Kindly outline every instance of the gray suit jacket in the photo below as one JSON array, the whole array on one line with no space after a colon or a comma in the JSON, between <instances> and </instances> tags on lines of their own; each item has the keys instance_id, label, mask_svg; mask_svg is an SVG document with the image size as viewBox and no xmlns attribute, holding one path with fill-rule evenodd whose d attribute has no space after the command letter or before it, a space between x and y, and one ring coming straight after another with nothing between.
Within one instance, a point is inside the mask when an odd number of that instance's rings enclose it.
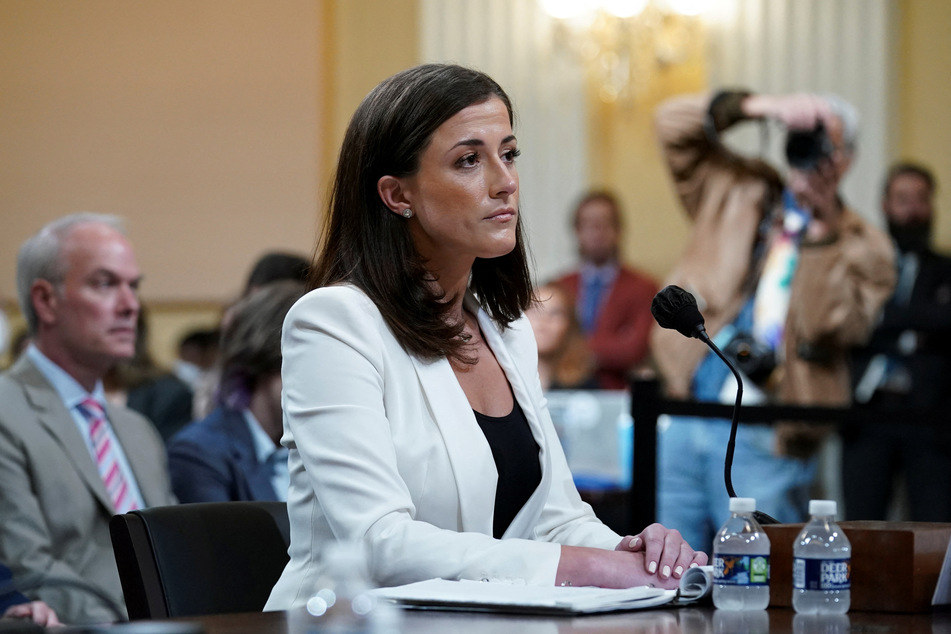
<instances>
[{"instance_id":1,"label":"gray suit jacket","mask_svg":"<svg viewBox=\"0 0 951 634\"><path fill-rule=\"evenodd\" d=\"M18 575L41 573L94 585L124 607L124 601L107 526L114 510L82 436L57 393L32 362L24 356L0 378L0 558ZM147 506L174 504L163 443L149 421L128 409L110 406L106 412L127 457ZM32 593L52 606L65 623L106 622L115 618L100 601L89 593L73 587L48 585Z\"/></svg>"}]
</instances>

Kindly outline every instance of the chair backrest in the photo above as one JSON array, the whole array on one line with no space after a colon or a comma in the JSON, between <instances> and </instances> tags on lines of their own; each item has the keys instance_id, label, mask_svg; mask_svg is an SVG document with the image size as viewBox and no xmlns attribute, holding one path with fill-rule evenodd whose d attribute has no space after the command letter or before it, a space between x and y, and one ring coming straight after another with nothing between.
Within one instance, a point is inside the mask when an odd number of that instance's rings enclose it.
<instances>
[{"instance_id":1,"label":"chair backrest","mask_svg":"<svg viewBox=\"0 0 951 634\"><path fill-rule=\"evenodd\" d=\"M286 505L282 502L217 502L148 508L114 516L109 524L117 565L130 619L150 619L262 610L273 586L288 562L289 528Z\"/></svg>"}]
</instances>

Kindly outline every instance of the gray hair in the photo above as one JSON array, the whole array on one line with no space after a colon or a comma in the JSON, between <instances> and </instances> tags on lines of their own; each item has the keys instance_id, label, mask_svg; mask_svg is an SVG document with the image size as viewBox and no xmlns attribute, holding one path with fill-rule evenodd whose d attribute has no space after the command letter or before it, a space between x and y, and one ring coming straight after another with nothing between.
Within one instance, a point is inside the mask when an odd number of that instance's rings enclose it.
<instances>
[{"instance_id":1,"label":"gray hair","mask_svg":"<svg viewBox=\"0 0 951 634\"><path fill-rule=\"evenodd\" d=\"M850 152L854 152L856 148L859 129L859 125L860 117L859 112L854 105L839 95L832 93L826 93L819 95L829 106L833 114L842 122L843 130L843 146Z\"/></svg>"},{"instance_id":2,"label":"gray hair","mask_svg":"<svg viewBox=\"0 0 951 634\"><path fill-rule=\"evenodd\" d=\"M19 305L31 334L36 334L38 323L38 317L31 301L31 288L36 280L45 280L55 285L63 281L67 272L61 257L63 241L77 226L87 224L100 224L108 226L123 234L125 233L122 219L114 215L86 212L81 212L62 217L47 224L24 242L18 253L16 278Z\"/></svg>"}]
</instances>

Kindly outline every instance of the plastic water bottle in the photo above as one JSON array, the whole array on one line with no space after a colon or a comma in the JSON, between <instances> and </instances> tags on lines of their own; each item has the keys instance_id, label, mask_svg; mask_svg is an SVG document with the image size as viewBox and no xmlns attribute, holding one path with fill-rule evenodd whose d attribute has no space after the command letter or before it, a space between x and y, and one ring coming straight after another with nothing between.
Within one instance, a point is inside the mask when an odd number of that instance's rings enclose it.
<instances>
[{"instance_id":1,"label":"plastic water bottle","mask_svg":"<svg viewBox=\"0 0 951 634\"><path fill-rule=\"evenodd\" d=\"M713 634L769 634L769 613L765 610L729 610L719 609L714 611L713 618ZM682 632L708 632L709 630L704 627L694 630L688 630L685 626Z\"/></svg>"},{"instance_id":2,"label":"plastic water bottle","mask_svg":"<svg viewBox=\"0 0 951 634\"><path fill-rule=\"evenodd\" d=\"M793 634L850 634L851 630L850 617L846 614L795 614L793 618Z\"/></svg>"},{"instance_id":3,"label":"plastic water bottle","mask_svg":"<svg viewBox=\"0 0 951 634\"><path fill-rule=\"evenodd\" d=\"M810 519L793 544L793 578L792 603L796 612L804 614L845 614L850 605L851 547L848 539L834 520L837 510L836 502L829 500L811 500L809 506Z\"/></svg>"},{"instance_id":4,"label":"plastic water bottle","mask_svg":"<svg viewBox=\"0 0 951 634\"><path fill-rule=\"evenodd\" d=\"M729 508L731 515L715 537L713 546L714 568L713 602L716 608L724 610L764 610L769 604L769 562L770 544L767 536L752 514L755 509L755 498L731 498Z\"/></svg>"},{"instance_id":5,"label":"plastic water bottle","mask_svg":"<svg viewBox=\"0 0 951 634\"><path fill-rule=\"evenodd\" d=\"M341 542L328 545L323 555L324 569L318 584L319 589L307 602L307 610L313 616L320 617L321 631L336 634L380 634L399 631L399 610L385 602L378 601L370 592L374 587L367 566L367 555L362 543L355 542L349 543Z\"/></svg>"}]
</instances>

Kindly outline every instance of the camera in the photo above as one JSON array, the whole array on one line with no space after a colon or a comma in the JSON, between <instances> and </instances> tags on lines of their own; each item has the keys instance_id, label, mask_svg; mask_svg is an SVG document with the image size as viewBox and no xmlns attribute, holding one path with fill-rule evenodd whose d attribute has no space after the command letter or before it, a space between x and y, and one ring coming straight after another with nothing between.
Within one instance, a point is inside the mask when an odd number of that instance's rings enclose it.
<instances>
[{"instance_id":1,"label":"camera","mask_svg":"<svg viewBox=\"0 0 951 634\"><path fill-rule=\"evenodd\" d=\"M823 123L820 121L814 129L804 131L800 130L790 131L787 136L785 152L787 161L790 167L805 171L815 170L820 162L831 157L834 150L833 144Z\"/></svg>"},{"instance_id":2,"label":"camera","mask_svg":"<svg viewBox=\"0 0 951 634\"><path fill-rule=\"evenodd\" d=\"M762 386L766 384L777 364L776 356L774 352L769 346L747 333L737 333L724 348L723 353L732 359L739 370L756 384Z\"/></svg>"}]
</instances>

